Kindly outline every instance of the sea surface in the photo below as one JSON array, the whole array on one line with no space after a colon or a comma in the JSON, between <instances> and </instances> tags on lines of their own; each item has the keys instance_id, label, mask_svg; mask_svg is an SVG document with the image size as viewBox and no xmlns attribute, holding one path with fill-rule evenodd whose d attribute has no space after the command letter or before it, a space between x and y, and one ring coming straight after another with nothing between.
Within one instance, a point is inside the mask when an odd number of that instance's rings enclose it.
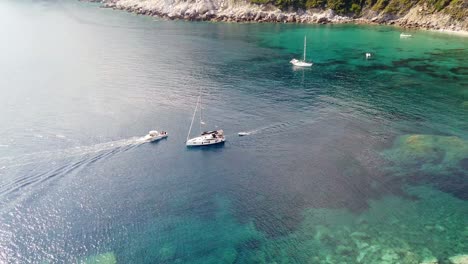
<instances>
[{"instance_id":1,"label":"sea surface","mask_svg":"<svg viewBox=\"0 0 468 264\"><path fill-rule=\"evenodd\" d=\"M0 220L0 263L395 263L448 262L451 257L468 254L468 37L424 31L407 31L413 38L400 39L401 29L384 26L263 24L241 24L170 21L101 8L97 5L75 1L7 0L0 2ZM201 92L203 100L203 130L224 129L227 139L225 145L202 148L185 148L185 142L197 97ZM288 61L302 56L304 34L308 40L307 58L315 64L309 69L293 68ZM169 138L153 143L144 143L140 138L152 129L169 131ZM197 120L191 136L195 136L200 130ZM237 137L240 131L250 132L249 136ZM373 53L366 61L365 52Z\"/></svg>"}]
</instances>

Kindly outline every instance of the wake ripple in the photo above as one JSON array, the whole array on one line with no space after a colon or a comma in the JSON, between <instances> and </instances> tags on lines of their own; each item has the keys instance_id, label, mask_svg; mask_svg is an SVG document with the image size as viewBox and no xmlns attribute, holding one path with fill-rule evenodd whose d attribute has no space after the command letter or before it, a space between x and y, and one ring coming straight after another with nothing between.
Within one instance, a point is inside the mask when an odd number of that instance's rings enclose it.
<instances>
[{"instance_id":1,"label":"wake ripple","mask_svg":"<svg viewBox=\"0 0 468 264\"><path fill-rule=\"evenodd\" d=\"M262 134L276 134L285 132L291 129L294 129L303 125L305 125L313 122L304 120L298 120L300 121L279 122L268 125L254 129L246 131L242 131L238 133L243 133L246 135L253 135L261 133Z\"/></svg>"},{"instance_id":2,"label":"wake ripple","mask_svg":"<svg viewBox=\"0 0 468 264\"><path fill-rule=\"evenodd\" d=\"M19 156L0 158L0 175L5 171L16 168L20 168L27 165L31 165L43 163L47 163L54 164L56 161L79 157L77 161L71 162L57 168L33 175L18 175L10 179L6 179L0 186L0 195L4 195L23 188L32 184L41 183L60 175L65 175L82 166L88 165L121 152L127 151L140 145L147 142L141 137L136 137L132 138L97 144L89 146L81 146L72 148L53 151L48 151L32 153Z\"/></svg>"}]
</instances>

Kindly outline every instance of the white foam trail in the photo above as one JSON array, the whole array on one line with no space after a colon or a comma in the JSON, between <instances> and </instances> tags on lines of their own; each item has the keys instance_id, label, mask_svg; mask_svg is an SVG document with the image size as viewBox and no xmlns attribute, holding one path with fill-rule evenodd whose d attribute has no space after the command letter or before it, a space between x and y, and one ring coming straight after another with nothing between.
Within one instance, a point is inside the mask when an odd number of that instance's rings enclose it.
<instances>
[{"instance_id":1,"label":"white foam trail","mask_svg":"<svg viewBox=\"0 0 468 264\"><path fill-rule=\"evenodd\" d=\"M240 132L244 135L242 136L247 136L254 135L260 133L274 134L283 132L293 128L296 128L304 125L311 124L315 123L317 121L311 120L297 120L299 121L283 122L279 122L251 130L238 132L237 134L238 136Z\"/></svg>"},{"instance_id":2,"label":"white foam trail","mask_svg":"<svg viewBox=\"0 0 468 264\"><path fill-rule=\"evenodd\" d=\"M246 135L254 135L260 132L273 129L275 128L279 128L283 127L288 126L288 123L284 123L278 122L280 123L275 123L265 126L258 128L252 130L239 132L238 135L239 133L243 133Z\"/></svg>"},{"instance_id":3,"label":"white foam trail","mask_svg":"<svg viewBox=\"0 0 468 264\"><path fill-rule=\"evenodd\" d=\"M147 142L144 138L138 137L120 140L97 144L89 146L82 146L71 148L52 151L37 152L19 156L2 158L0 160L0 175L6 172L4 171L15 167L21 167L30 164L45 163L50 166L41 171L34 171L30 173L12 174L13 177L10 177L0 183L0 201L2 196L17 190L25 188L30 185L46 181L56 177L60 177L85 165L110 156L133 148ZM61 164L56 161L67 160Z\"/></svg>"},{"instance_id":4,"label":"white foam trail","mask_svg":"<svg viewBox=\"0 0 468 264\"><path fill-rule=\"evenodd\" d=\"M19 156L13 156L0 158L0 166L3 168L9 168L23 166L29 164L41 162L53 162L56 160L64 159L79 156L83 156L101 152L120 148L128 146L136 146L142 144L146 142L143 137L135 137L133 138L101 143L89 146L79 146L71 148L57 150L31 153Z\"/></svg>"}]
</instances>

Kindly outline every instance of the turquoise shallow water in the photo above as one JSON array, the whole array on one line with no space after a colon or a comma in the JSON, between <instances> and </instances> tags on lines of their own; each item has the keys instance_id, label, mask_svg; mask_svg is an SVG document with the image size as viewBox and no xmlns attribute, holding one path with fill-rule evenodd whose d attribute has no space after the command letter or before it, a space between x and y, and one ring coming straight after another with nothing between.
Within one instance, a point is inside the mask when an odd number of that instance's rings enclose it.
<instances>
[{"instance_id":1,"label":"turquoise shallow water","mask_svg":"<svg viewBox=\"0 0 468 264\"><path fill-rule=\"evenodd\" d=\"M2 54L0 90L0 263L419 263L436 259L441 263L449 263L449 257L468 254L468 120L468 38L413 30L413 38L400 40L398 28L343 25L328 26L310 25L195 23L179 21L164 21L101 8L96 5L70 1L2 1L0 5L0 20L6 41L0 42ZM199 87L203 87L207 128L223 128L228 136L225 146L200 149L186 149L184 143ZM291 58L301 56L304 34L308 37L308 57L315 63L311 69L295 69L288 63ZM152 129L162 129L170 132L169 139L152 144L142 144L138 139ZM250 137L236 137L238 131L250 131ZM364 58L366 51L374 53L370 61Z\"/></svg>"}]
</instances>

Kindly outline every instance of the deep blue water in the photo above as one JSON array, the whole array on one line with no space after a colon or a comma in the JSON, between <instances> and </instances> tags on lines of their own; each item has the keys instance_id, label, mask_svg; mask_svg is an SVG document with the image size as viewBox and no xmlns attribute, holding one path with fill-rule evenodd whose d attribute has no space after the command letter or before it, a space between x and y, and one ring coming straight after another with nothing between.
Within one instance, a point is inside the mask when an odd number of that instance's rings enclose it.
<instances>
[{"instance_id":1,"label":"deep blue water","mask_svg":"<svg viewBox=\"0 0 468 264\"><path fill-rule=\"evenodd\" d=\"M442 264L454 255L468 254L466 227L468 223L468 38L414 30L412 39L399 39L399 29L393 27L201 23L161 20L100 8L96 5L71 1L5 1L0 3L1 42L0 87L0 263L394 263L418 263L436 257ZM184 143L200 87L203 94L206 129L223 128L228 140L223 146L187 150ZM308 57L315 62L311 69L293 69L288 62L292 57L301 55L304 34L309 40ZM141 143L138 139L152 129L169 131L169 138L155 143ZM251 131L250 137L236 137L239 131ZM364 53L369 51L375 54L371 60L365 60Z\"/></svg>"}]
</instances>

